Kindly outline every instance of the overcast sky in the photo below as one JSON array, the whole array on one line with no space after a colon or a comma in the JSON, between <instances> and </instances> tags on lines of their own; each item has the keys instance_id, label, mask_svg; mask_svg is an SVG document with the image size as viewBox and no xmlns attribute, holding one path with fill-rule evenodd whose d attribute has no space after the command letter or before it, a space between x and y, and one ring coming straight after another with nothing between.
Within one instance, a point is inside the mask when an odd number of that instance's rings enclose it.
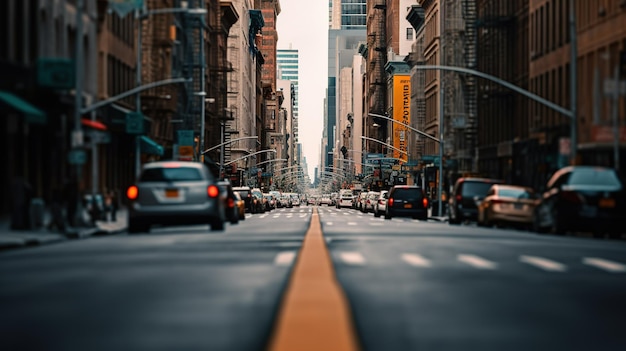
<instances>
[{"instance_id":1,"label":"overcast sky","mask_svg":"<svg viewBox=\"0 0 626 351\"><path fill-rule=\"evenodd\" d=\"M324 100L327 84L328 12L328 0L280 0L281 12L278 16L277 22L278 40L278 49L295 49L299 51L299 141L303 147L303 153L307 161L309 177L313 180L315 167L319 167L320 146L322 135L324 108Z\"/></svg>"}]
</instances>

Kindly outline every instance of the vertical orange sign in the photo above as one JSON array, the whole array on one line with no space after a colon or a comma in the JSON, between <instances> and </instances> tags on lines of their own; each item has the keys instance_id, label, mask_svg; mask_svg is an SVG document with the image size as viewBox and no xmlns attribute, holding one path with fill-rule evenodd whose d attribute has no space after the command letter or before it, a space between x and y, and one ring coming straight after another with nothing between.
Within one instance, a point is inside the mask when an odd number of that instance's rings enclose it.
<instances>
[{"instance_id":1,"label":"vertical orange sign","mask_svg":"<svg viewBox=\"0 0 626 351\"><path fill-rule=\"evenodd\" d=\"M393 150L394 157L404 160L405 162L409 159L407 155L409 136L410 130L400 124L410 125L410 120L411 84L409 75L395 75L393 79L393 120L400 123L393 123L393 145L397 150ZM397 151L402 150L403 152Z\"/></svg>"}]
</instances>

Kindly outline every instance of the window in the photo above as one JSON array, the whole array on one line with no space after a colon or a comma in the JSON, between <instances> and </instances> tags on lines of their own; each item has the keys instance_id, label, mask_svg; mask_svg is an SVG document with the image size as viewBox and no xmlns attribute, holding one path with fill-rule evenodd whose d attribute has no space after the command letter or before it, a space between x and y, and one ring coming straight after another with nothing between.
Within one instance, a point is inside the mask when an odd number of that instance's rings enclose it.
<instances>
[{"instance_id":1,"label":"window","mask_svg":"<svg viewBox=\"0 0 626 351\"><path fill-rule=\"evenodd\" d=\"M146 182L173 181L195 181L203 179L202 175L198 169L185 167L178 168L156 168L146 169L142 175L139 181Z\"/></svg>"},{"instance_id":2,"label":"window","mask_svg":"<svg viewBox=\"0 0 626 351\"><path fill-rule=\"evenodd\" d=\"M413 28L406 28L406 40L413 40Z\"/></svg>"}]
</instances>

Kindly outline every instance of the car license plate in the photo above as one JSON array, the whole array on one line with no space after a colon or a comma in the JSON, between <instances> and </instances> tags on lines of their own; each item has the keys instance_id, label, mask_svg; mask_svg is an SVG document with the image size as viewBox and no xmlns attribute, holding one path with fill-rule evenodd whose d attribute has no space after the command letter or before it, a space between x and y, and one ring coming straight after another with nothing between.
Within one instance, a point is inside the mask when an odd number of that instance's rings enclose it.
<instances>
[{"instance_id":1,"label":"car license plate","mask_svg":"<svg viewBox=\"0 0 626 351\"><path fill-rule=\"evenodd\" d=\"M166 197L171 198L179 197L178 196L178 189L166 189L165 192Z\"/></svg>"},{"instance_id":2,"label":"car license plate","mask_svg":"<svg viewBox=\"0 0 626 351\"><path fill-rule=\"evenodd\" d=\"M523 207L523 204L520 204L516 203L515 205L514 203L514 207L516 210L520 210L523 209L524 205Z\"/></svg>"},{"instance_id":3,"label":"car license plate","mask_svg":"<svg viewBox=\"0 0 626 351\"><path fill-rule=\"evenodd\" d=\"M404 208L412 208L412 204L408 203L410 204L404 204Z\"/></svg>"},{"instance_id":4,"label":"car license plate","mask_svg":"<svg viewBox=\"0 0 626 351\"><path fill-rule=\"evenodd\" d=\"M606 208L611 208L615 207L615 200L612 198L603 198L599 200L599 207Z\"/></svg>"}]
</instances>

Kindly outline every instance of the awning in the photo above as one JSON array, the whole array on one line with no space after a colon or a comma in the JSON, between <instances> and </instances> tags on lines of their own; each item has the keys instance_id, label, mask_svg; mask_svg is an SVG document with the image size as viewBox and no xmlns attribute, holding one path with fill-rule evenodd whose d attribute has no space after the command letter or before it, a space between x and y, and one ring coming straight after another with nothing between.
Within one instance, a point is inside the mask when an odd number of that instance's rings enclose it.
<instances>
[{"instance_id":1,"label":"awning","mask_svg":"<svg viewBox=\"0 0 626 351\"><path fill-rule=\"evenodd\" d=\"M102 131L106 131L108 129L106 125L101 122L94 120L93 120L82 118L81 121L82 125L88 127L98 130Z\"/></svg>"},{"instance_id":2,"label":"awning","mask_svg":"<svg viewBox=\"0 0 626 351\"><path fill-rule=\"evenodd\" d=\"M0 102L5 104L23 114L26 119L26 122L34 124L46 124L47 122L46 114L44 112L32 105L28 102L13 94L5 91L0 91Z\"/></svg>"},{"instance_id":3,"label":"awning","mask_svg":"<svg viewBox=\"0 0 626 351\"><path fill-rule=\"evenodd\" d=\"M165 153L164 152L163 147L157 143L153 140L146 136L140 136L140 144L141 150L143 153L161 156Z\"/></svg>"}]
</instances>

